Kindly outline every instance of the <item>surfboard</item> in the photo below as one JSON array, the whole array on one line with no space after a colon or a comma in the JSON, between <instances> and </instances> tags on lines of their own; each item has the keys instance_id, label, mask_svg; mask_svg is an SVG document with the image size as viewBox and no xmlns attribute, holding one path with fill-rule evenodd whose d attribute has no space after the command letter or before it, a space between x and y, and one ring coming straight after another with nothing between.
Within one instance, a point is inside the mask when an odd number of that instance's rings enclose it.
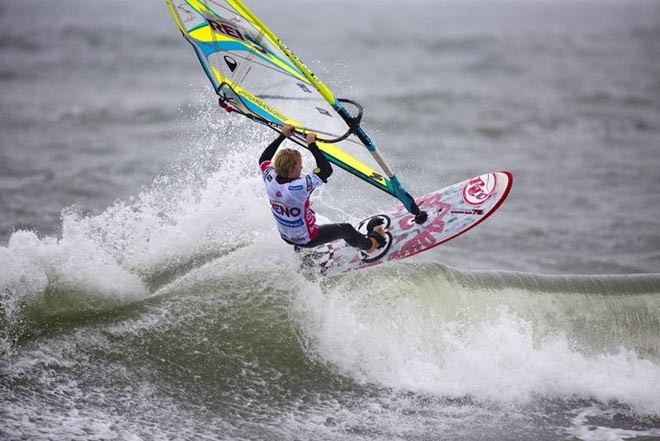
<instances>
[{"instance_id":1,"label":"surfboard","mask_svg":"<svg viewBox=\"0 0 660 441\"><path fill-rule=\"evenodd\" d=\"M311 249L301 248L297 251L301 260L301 269L305 275L313 278L330 276L370 267L388 262L405 259L433 248L459 236L482 223L499 208L509 194L513 180L512 174L508 170L483 174L449 186L415 199L417 203L428 215L428 219L421 224L415 222L415 217L402 204L387 211L373 215L361 221L356 228L365 234L368 221L374 217L383 218L386 229L386 245L370 254L349 246L342 239Z\"/></svg>"}]
</instances>

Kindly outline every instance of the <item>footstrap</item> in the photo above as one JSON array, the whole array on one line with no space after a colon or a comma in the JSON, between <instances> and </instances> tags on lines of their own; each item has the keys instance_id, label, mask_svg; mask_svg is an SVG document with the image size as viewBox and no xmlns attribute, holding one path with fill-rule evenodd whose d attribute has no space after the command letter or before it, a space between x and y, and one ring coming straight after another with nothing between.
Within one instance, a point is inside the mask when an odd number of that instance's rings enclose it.
<instances>
[{"instance_id":1,"label":"footstrap","mask_svg":"<svg viewBox=\"0 0 660 441\"><path fill-rule=\"evenodd\" d=\"M385 223L385 221L382 217L378 216L371 219L370 219L366 227L368 232L372 232L375 228Z\"/></svg>"},{"instance_id":2,"label":"footstrap","mask_svg":"<svg viewBox=\"0 0 660 441\"><path fill-rule=\"evenodd\" d=\"M375 239L378 245L376 249L380 249L384 247L387 243L386 239L381 235L374 231L368 231L367 236L367 237ZM382 219L381 222L382 224Z\"/></svg>"}]
</instances>

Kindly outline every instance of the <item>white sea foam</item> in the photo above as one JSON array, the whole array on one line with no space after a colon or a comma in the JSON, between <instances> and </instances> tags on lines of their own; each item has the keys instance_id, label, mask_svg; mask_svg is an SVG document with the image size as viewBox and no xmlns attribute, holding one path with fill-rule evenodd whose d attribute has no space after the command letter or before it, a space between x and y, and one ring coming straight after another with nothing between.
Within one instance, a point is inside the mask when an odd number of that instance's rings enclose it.
<instances>
[{"instance_id":1,"label":"white sea foam","mask_svg":"<svg viewBox=\"0 0 660 441\"><path fill-rule=\"evenodd\" d=\"M224 151L220 156L216 150L217 135L235 128L232 123L223 120L213 124L209 121L208 132L191 141L195 151L190 160L183 160L158 177L152 185L127 201L118 201L98 215L82 214L77 206L62 210L62 237L40 237L32 231L18 231L12 234L7 247L0 247L0 289L5 316L13 315L22 304L38 308L48 300L49 307L75 302L78 309L98 310L143 299L156 289L189 270L244 246L265 240L279 243L257 166L257 154L273 136L269 131L252 131L255 141L229 146L222 144ZM246 122L237 123L239 130L245 130ZM248 260L261 253L253 250ZM197 117L209 118L208 112Z\"/></svg>"},{"instance_id":2,"label":"white sea foam","mask_svg":"<svg viewBox=\"0 0 660 441\"><path fill-rule=\"evenodd\" d=\"M327 293L306 294L297 301L310 352L357 381L387 386L394 389L450 397L468 397L489 402L524 404L536 398L588 399L604 403L617 402L630 406L636 413L660 415L660 364L655 360L643 357L634 349L622 346L614 350L581 347L570 338L568 330L555 330L555 310L545 309L546 321L533 320L505 304L480 311L481 305L471 302L470 296L480 298L480 293L462 288L438 277L432 291L407 290L407 285L392 279L393 271L382 271L362 272L360 283L349 277L340 285L331 285ZM533 309L534 299L522 292L518 296ZM487 295L509 297L511 293L495 291ZM362 291L362 284L372 286L370 291Z\"/></svg>"},{"instance_id":3,"label":"white sea foam","mask_svg":"<svg viewBox=\"0 0 660 441\"><path fill-rule=\"evenodd\" d=\"M590 406L579 411L575 417L571 419L572 426L565 431L583 441L621 441L638 438L651 439L660 438L660 429L654 428L647 430L636 428L625 428L609 427L602 424L603 420L611 420L617 416L615 411L608 409L603 409L597 406ZM597 424L590 419L595 419L600 420L601 424Z\"/></svg>"},{"instance_id":4,"label":"white sea foam","mask_svg":"<svg viewBox=\"0 0 660 441\"><path fill-rule=\"evenodd\" d=\"M138 277L122 268L112 257L89 238L76 235L66 235L60 239L49 237L39 239L34 232L20 231L12 234L7 247L0 248L0 291L4 292L7 301L2 303L7 313L7 305L16 305L18 301L34 307L44 301L46 293L84 295L90 309L94 310L106 302L117 304L134 301L147 295L145 286Z\"/></svg>"}]
</instances>

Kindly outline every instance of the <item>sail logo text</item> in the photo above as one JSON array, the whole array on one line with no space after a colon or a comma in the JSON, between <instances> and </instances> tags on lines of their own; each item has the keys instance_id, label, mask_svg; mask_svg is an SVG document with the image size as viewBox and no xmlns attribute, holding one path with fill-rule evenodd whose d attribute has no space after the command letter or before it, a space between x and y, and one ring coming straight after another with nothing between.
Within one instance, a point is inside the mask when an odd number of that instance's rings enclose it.
<instances>
[{"instance_id":1,"label":"sail logo text","mask_svg":"<svg viewBox=\"0 0 660 441\"><path fill-rule=\"evenodd\" d=\"M240 30L235 26L229 22L223 21L217 19L207 18L208 23L213 30L221 33L228 36L236 39L245 40Z\"/></svg>"}]
</instances>

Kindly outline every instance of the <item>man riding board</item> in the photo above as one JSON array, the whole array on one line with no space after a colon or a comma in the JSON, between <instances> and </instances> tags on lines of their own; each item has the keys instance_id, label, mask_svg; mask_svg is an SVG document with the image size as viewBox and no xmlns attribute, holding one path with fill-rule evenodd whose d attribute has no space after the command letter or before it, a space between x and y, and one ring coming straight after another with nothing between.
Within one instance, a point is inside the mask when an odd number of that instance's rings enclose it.
<instances>
[{"instance_id":1,"label":"man riding board","mask_svg":"<svg viewBox=\"0 0 660 441\"><path fill-rule=\"evenodd\" d=\"M311 174L302 175L302 156L299 151L287 148L280 149L275 157L276 152L284 140L293 135L295 127L285 123L280 134L264 151L258 160L279 233L284 241L297 247L310 248L340 239L344 240L351 246L370 253L386 245L382 218L374 218L369 221L366 235L360 233L349 223L338 223L317 225L315 214L311 209L309 200L314 189L326 183L333 170L330 163L316 144L316 134L310 133L306 135L307 148L315 158L317 166Z\"/></svg>"}]
</instances>

